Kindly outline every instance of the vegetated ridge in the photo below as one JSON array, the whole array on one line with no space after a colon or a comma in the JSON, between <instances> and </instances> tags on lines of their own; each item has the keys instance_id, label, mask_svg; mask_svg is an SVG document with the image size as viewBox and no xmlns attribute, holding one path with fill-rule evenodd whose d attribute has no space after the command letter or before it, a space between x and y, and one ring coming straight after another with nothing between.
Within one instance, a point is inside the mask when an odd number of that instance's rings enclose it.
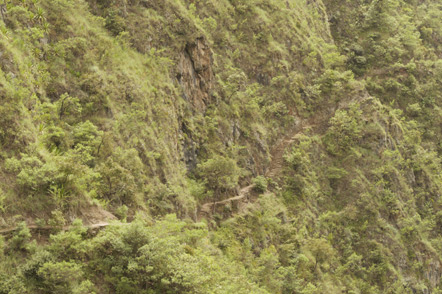
<instances>
[{"instance_id":1,"label":"vegetated ridge","mask_svg":"<svg viewBox=\"0 0 442 294\"><path fill-rule=\"evenodd\" d=\"M5 0L0 5L0 231L0 293L359 293L441 293L442 269L442 103L442 8L439 0L298 1L294 0Z\"/></svg>"}]
</instances>

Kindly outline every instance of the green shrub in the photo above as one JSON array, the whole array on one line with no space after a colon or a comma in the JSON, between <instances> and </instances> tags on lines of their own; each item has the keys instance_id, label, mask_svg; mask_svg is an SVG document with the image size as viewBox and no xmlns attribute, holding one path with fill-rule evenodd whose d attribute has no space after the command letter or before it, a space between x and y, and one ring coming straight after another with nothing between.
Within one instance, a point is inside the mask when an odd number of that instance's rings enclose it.
<instances>
[{"instance_id":1,"label":"green shrub","mask_svg":"<svg viewBox=\"0 0 442 294\"><path fill-rule=\"evenodd\" d=\"M334 155L342 155L348 151L352 147L356 145L357 141L361 138L362 132L362 123L363 121L361 116L362 112L359 108L359 104L353 104L349 110L340 110L336 111L335 115L330 120L330 124L331 126L327 132L326 136L324 138L324 142L329 152Z\"/></svg>"},{"instance_id":2,"label":"green shrub","mask_svg":"<svg viewBox=\"0 0 442 294\"><path fill-rule=\"evenodd\" d=\"M84 274L80 265L72 262L63 261L55 263L49 262L44 263L38 270L38 275L43 279L43 283L44 287L50 291L55 293L66 294L74 293L78 291L81 286L83 292L86 285L91 290L90 283L86 284L82 284L83 276Z\"/></svg>"},{"instance_id":3,"label":"green shrub","mask_svg":"<svg viewBox=\"0 0 442 294\"><path fill-rule=\"evenodd\" d=\"M240 173L240 169L237 165L236 161L233 159L218 155L215 156L200 164L197 165L198 173L201 178L205 179L207 184L207 188L213 190L217 193L224 192L232 189L236 187L238 183Z\"/></svg>"},{"instance_id":4,"label":"green shrub","mask_svg":"<svg viewBox=\"0 0 442 294\"><path fill-rule=\"evenodd\" d=\"M17 228L14 232L13 237L9 240L8 241L8 245L10 249L15 250L25 250L27 247L31 237L31 234L29 229L24 221L18 224Z\"/></svg>"},{"instance_id":5,"label":"green shrub","mask_svg":"<svg viewBox=\"0 0 442 294\"><path fill-rule=\"evenodd\" d=\"M145 182L145 176L143 170L143 163L139 157L138 152L134 149L130 149L126 150L118 147L104 162L100 164L97 168L101 176L101 180L98 192L99 196L109 200L114 203L122 205L138 205L140 204L142 188Z\"/></svg>"},{"instance_id":6,"label":"green shrub","mask_svg":"<svg viewBox=\"0 0 442 294\"><path fill-rule=\"evenodd\" d=\"M267 189L268 182L266 178L263 176L258 176L252 180L253 185L254 185L253 189L258 192L261 193L266 191Z\"/></svg>"}]
</instances>

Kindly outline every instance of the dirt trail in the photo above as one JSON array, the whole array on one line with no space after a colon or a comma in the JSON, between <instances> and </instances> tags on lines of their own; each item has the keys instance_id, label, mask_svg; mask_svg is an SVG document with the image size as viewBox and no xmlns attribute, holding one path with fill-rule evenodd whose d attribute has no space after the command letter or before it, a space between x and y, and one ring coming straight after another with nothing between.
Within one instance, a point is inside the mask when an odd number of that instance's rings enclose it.
<instances>
[{"instance_id":1,"label":"dirt trail","mask_svg":"<svg viewBox=\"0 0 442 294\"><path fill-rule=\"evenodd\" d=\"M281 171L284 163L284 154L288 146L295 141L297 135L305 129L312 127L314 125L307 124L303 125L302 121L291 133L280 140L271 151L271 161L268 170L265 172L264 177L271 178L277 182L277 177L281 175ZM240 189L238 195L227 199L215 202L209 202L202 205L197 216L199 220L206 216L210 216L214 211L217 205L222 205L237 201L241 202L245 198L249 201L248 197L251 193L254 186L255 185L251 184ZM105 221L98 221L96 217L96 222L83 226L89 229L97 229L105 227L109 225L109 223ZM51 226L39 226L32 224L28 224L28 228L31 230L40 231L49 231L55 228ZM15 231L18 227L8 227L10 228L0 229L0 234L7 234ZM108 212L105 218L110 219L115 219L115 217ZM72 226L64 226L61 230L69 230Z\"/></svg>"},{"instance_id":2,"label":"dirt trail","mask_svg":"<svg viewBox=\"0 0 442 294\"><path fill-rule=\"evenodd\" d=\"M287 147L293 142L294 142L294 136L291 136L291 137L283 139L274 149L271 153L272 159L269 167L265 174L266 177L274 179L275 177L281 173L281 170L283 166L284 160L284 154Z\"/></svg>"},{"instance_id":3,"label":"dirt trail","mask_svg":"<svg viewBox=\"0 0 442 294\"><path fill-rule=\"evenodd\" d=\"M268 169L265 174L266 178L271 178L276 181L275 177L281 176L281 171L284 164L284 154L286 150L296 139L297 135L302 133L306 129L313 127L315 125L307 124L306 125L302 125L297 128L288 136L279 141L279 143L272 149L271 154L272 158Z\"/></svg>"},{"instance_id":4,"label":"dirt trail","mask_svg":"<svg viewBox=\"0 0 442 294\"><path fill-rule=\"evenodd\" d=\"M81 211L80 219L82 219L85 224L83 226L88 229L99 229L108 226L111 221L117 219L113 214L107 211L100 207L96 206L93 206L88 208ZM32 231L50 231L58 228L64 231L69 230L73 226L68 225L61 227L57 227L46 225L40 226L35 224L32 219L27 219L26 223L28 228ZM17 230L18 226L11 226L11 227L0 229L0 235L4 234L8 234Z\"/></svg>"},{"instance_id":5,"label":"dirt trail","mask_svg":"<svg viewBox=\"0 0 442 294\"><path fill-rule=\"evenodd\" d=\"M303 121L302 118L292 131L287 135L278 141L271 151L271 161L268 168L264 174L265 177L270 178L277 182L281 179L278 178L282 175L282 169L284 165L284 154L287 148L295 141L298 136L308 129L320 127L324 121L328 121L328 117L326 120L315 120L311 119ZM240 189L238 195L218 202L211 202L203 204L198 214L198 219L202 218L204 214L210 216L218 205L225 204L236 201L240 201L245 198L247 199L252 190L254 185L252 184ZM360 97L356 100L344 101L344 103L340 102L337 108L344 108L348 107L350 103L359 102L363 100L364 97ZM330 115L332 115L337 110L335 109Z\"/></svg>"},{"instance_id":6,"label":"dirt trail","mask_svg":"<svg viewBox=\"0 0 442 294\"><path fill-rule=\"evenodd\" d=\"M210 215L215 207L220 204L226 204L230 202L237 201L238 201L244 198L249 195L254 185L252 184L241 189L237 196L232 197L221 201L215 202L211 202L203 204L200 210L199 217L200 220L202 216L202 214Z\"/></svg>"},{"instance_id":7,"label":"dirt trail","mask_svg":"<svg viewBox=\"0 0 442 294\"><path fill-rule=\"evenodd\" d=\"M45 226L29 225L27 226L30 230L35 231L48 231L52 230L57 229L56 227L52 226ZM82 226L86 228L89 229L97 229L105 227L109 225L109 223L107 222L99 222L101 223L96 223L85 225ZM8 228L2 229L0 230L0 234L7 234L17 230L18 227L10 227ZM60 229L64 231L66 231L73 227L71 226L64 226Z\"/></svg>"},{"instance_id":8,"label":"dirt trail","mask_svg":"<svg viewBox=\"0 0 442 294\"><path fill-rule=\"evenodd\" d=\"M312 125L308 124L303 125L302 121L291 133L280 140L271 151L271 161L268 170L264 173L265 177L270 178L276 181L278 176L281 175L281 171L284 163L284 154L288 146L295 141L297 135L305 129L312 127ZM208 216L213 213L217 205L221 205L226 204L237 201L241 201L245 198L247 199L252 190L255 185L252 184L245 187L241 188L237 196L231 197L227 199L220 201L214 202L210 202L203 204L200 210L198 215L198 219L204 218L204 215Z\"/></svg>"}]
</instances>

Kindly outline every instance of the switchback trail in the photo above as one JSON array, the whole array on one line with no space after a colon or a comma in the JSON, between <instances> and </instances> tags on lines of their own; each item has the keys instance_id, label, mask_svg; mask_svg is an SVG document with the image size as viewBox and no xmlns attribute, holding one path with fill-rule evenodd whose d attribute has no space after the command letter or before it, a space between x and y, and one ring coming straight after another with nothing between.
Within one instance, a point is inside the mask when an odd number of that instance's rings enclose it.
<instances>
[{"instance_id":1,"label":"switchback trail","mask_svg":"<svg viewBox=\"0 0 442 294\"><path fill-rule=\"evenodd\" d=\"M302 121L291 133L280 140L271 151L271 161L268 169L263 176L277 181L282 169L284 162L284 153L288 146L295 141L297 135L305 129L312 127L313 125L309 124L303 125ZM199 211L198 216L199 220L206 216L211 215L214 211L217 205L221 205L226 204L237 201L241 201L248 196L251 192L254 186L255 185L251 184L247 186L240 189L238 195L231 197L227 199L215 202L209 202L202 205Z\"/></svg>"},{"instance_id":2,"label":"switchback trail","mask_svg":"<svg viewBox=\"0 0 442 294\"><path fill-rule=\"evenodd\" d=\"M279 140L278 142L271 151L271 161L268 168L264 174L265 177L273 179L275 181L279 181L278 177L281 175L281 171L284 163L284 155L286 148L295 141L297 135L303 132L303 130L314 126L310 124L305 125L301 122L290 134ZM216 202L209 202L202 205L198 212L198 220L201 220L205 216L210 216L218 205L223 205L237 201L240 202L249 202L248 196L251 194L254 184L250 184L250 185L243 187L239 190L238 195ZM83 225L88 229L100 229L108 226L110 222L104 221L99 221L91 224ZM29 223L28 228L33 231L49 231L55 229L53 226L40 226ZM17 226L1 229L0 230L0 235L10 233L17 230ZM68 230L73 226L63 226L62 230ZM242 207L239 210L240 212L246 203L243 203ZM245 197L247 201L243 201ZM113 219L114 217L109 218Z\"/></svg>"}]
</instances>

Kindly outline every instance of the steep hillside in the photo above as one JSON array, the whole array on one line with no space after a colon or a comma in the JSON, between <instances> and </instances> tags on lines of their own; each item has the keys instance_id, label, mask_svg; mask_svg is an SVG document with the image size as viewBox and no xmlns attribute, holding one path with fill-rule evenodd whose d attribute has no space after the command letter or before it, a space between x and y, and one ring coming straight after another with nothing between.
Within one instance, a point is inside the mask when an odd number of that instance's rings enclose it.
<instances>
[{"instance_id":1,"label":"steep hillside","mask_svg":"<svg viewBox=\"0 0 442 294\"><path fill-rule=\"evenodd\" d=\"M0 293L407 293L442 293L442 83L442 3L438 0L406 1L394 0L340 1L316 0L4 0L0 10Z\"/></svg>"},{"instance_id":2,"label":"steep hillside","mask_svg":"<svg viewBox=\"0 0 442 294\"><path fill-rule=\"evenodd\" d=\"M212 3L186 4L178 1L104 2L80 2L62 1L18 2L10 1L4 7L2 38L2 150L3 206L9 215L21 214L25 216L47 218L48 210L58 210L72 218L95 202L112 210L122 205L159 214L178 211L189 216L195 215L197 198L206 195L191 195L189 185L199 187L205 184L187 179L189 175L198 177L197 165L214 157L240 168L231 182L217 187L223 190L233 189L239 176L242 181L254 174L263 173L268 163L269 145L296 122L297 116L314 108L315 88L309 89L310 81L320 75L325 63L333 63L337 53L331 42L323 6L294 4L281 8L280 3Z\"/></svg>"}]
</instances>

